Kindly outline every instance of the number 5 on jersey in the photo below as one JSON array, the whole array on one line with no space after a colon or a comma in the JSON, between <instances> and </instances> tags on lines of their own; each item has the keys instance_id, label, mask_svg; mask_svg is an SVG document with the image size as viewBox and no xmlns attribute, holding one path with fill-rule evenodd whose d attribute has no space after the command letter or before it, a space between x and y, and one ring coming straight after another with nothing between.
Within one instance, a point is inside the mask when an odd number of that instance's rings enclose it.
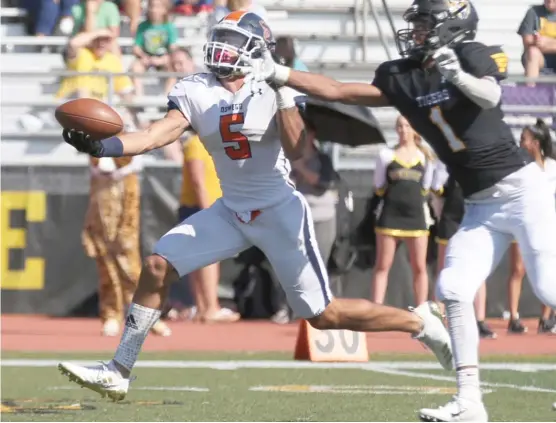
<instances>
[{"instance_id":1,"label":"number 5 on jersey","mask_svg":"<svg viewBox=\"0 0 556 423\"><path fill-rule=\"evenodd\" d=\"M222 141L225 145L234 143L236 145L227 145L224 149L227 156L233 160L242 160L251 158L252 156L250 145L247 137L239 131L232 131L230 126L244 123L244 113L234 113L232 114L222 115L220 118L220 132L222 139Z\"/></svg>"}]
</instances>

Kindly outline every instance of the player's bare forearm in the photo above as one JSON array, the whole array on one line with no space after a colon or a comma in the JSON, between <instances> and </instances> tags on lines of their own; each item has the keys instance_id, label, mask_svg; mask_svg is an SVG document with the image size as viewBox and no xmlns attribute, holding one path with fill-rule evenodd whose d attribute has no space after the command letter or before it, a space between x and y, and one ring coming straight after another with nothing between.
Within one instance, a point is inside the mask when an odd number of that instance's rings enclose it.
<instances>
[{"instance_id":1,"label":"player's bare forearm","mask_svg":"<svg viewBox=\"0 0 556 423\"><path fill-rule=\"evenodd\" d=\"M390 106L387 99L378 88L370 84L358 83L343 83L323 75L306 72L291 70L286 85L306 94L326 100L342 102L342 103L379 107Z\"/></svg>"},{"instance_id":2,"label":"player's bare forearm","mask_svg":"<svg viewBox=\"0 0 556 423\"><path fill-rule=\"evenodd\" d=\"M143 131L123 134L119 137L123 145L123 156L130 156L142 154L155 149L163 147L177 140L189 126L188 120L178 110L170 110L164 118L155 122Z\"/></svg>"},{"instance_id":3,"label":"player's bare forearm","mask_svg":"<svg viewBox=\"0 0 556 423\"><path fill-rule=\"evenodd\" d=\"M302 157L305 146L306 138L305 125L296 106L293 107L279 110L277 116L280 129L281 144L286 156L290 160L296 160Z\"/></svg>"},{"instance_id":4,"label":"player's bare forearm","mask_svg":"<svg viewBox=\"0 0 556 423\"><path fill-rule=\"evenodd\" d=\"M535 36L532 34L526 34L522 36L522 40L524 49L526 49L530 47L535 45Z\"/></svg>"},{"instance_id":5,"label":"player's bare forearm","mask_svg":"<svg viewBox=\"0 0 556 423\"><path fill-rule=\"evenodd\" d=\"M204 184L198 185L194 184L193 189L195 194L197 206L201 209L205 209L209 207L210 207L209 199L208 194L205 188Z\"/></svg>"}]
</instances>

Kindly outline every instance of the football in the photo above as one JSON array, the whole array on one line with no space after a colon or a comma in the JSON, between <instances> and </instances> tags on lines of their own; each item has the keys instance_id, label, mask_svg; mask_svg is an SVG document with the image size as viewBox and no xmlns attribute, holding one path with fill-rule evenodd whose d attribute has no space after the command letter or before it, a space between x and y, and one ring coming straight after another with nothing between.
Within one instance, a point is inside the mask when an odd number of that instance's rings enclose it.
<instances>
[{"instance_id":1,"label":"football","mask_svg":"<svg viewBox=\"0 0 556 423\"><path fill-rule=\"evenodd\" d=\"M94 140L98 140L110 137L119 134L123 129L123 121L117 112L112 108L99 100L88 98L82 98L69 101L59 106L55 111L55 118L64 129L72 129L86 133Z\"/></svg>"}]
</instances>

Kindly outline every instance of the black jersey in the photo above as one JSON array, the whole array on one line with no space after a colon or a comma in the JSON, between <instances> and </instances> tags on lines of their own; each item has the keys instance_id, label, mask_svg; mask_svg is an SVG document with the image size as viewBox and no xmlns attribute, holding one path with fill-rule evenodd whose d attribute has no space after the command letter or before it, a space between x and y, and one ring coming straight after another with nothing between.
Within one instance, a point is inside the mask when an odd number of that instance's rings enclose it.
<instances>
[{"instance_id":1,"label":"black jersey","mask_svg":"<svg viewBox=\"0 0 556 423\"><path fill-rule=\"evenodd\" d=\"M418 133L430 144L460 185L466 197L474 193L490 187L531 161L530 157L518 146L509 127L503 120L503 113L500 105L490 109L483 109L477 105L456 87L450 83L435 69L423 69L419 61L406 58L386 62L380 65L376 72L373 84L378 88L409 122ZM507 77L507 58L499 46L486 46L477 42L466 42L459 45L454 49L460 60L463 70L478 78L491 76L500 81Z\"/></svg>"}]
</instances>

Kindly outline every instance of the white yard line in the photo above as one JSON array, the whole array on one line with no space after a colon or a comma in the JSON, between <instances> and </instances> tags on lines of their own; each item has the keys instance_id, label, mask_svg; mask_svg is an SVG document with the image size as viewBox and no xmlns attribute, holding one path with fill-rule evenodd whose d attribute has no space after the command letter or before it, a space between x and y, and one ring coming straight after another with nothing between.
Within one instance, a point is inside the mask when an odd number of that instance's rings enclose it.
<instances>
[{"instance_id":1,"label":"white yard line","mask_svg":"<svg viewBox=\"0 0 556 423\"><path fill-rule=\"evenodd\" d=\"M177 369L200 368L218 370L257 369L357 369L398 376L448 382L455 382L455 377L438 373L425 373L424 370L441 370L441 366L437 363L431 362L407 361L402 362L372 361L365 363L317 363L305 361L284 360L280 361L267 360L203 361L169 360L143 360L136 363L136 368L163 369ZM528 372L556 371L556 364L538 363L482 363L481 370ZM59 361L55 360L35 359L7 359L1 361L1 367L50 367L55 368ZM505 388L531 392L548 393L556 393L556 390L532 386L503 383L482 382L482 386L486 388ZM134 389L168 391L187 391L206 392L210 389L199 387L178 386L170 387L147 387L134 387ZM72 360L75 364L88 365L99 363L91 360ZM59 386L51 389L71 389L71 387Z\"/></svg>"},{"instance_id":2,"label":"white yard line","mask_svg":"<svg viewBox=\"0 0 556 423\"><path fill-rule=\"evenodd\" d=\"M456 378L451 376L442 376L442 375L408 371L376 367L373 371L378 373L424 379L430 380L445 381L456 382ZM534 386L519 385L513 384L499 383L481 382L481 386L493 388L504 388L515 389L521 391L551 393L556 393L556 390L543 388Z\"/></svg>"},{"instance_id":3,"label":"white yard line","mask_svg":"<svg viewBox=\"0 0 556 423\"><path fill-rule=\"evenodd\" d=\"M375 369L410 370L442 370L441 366L435 362L407 361L371 361L364 363L331 363L285 360L232 360L228 361L170 360L141 360L136 363L136 368L158 368L175 369L202 368L218 370L257 369L357 369L374 371ZM527 363L523 362L515 363L505 362L503 363L482 363L479 367L483 370L504 370L524 372L556 371L556 363ZM55 367L61 360L43 359L3 359L0 363L1 367ZM98 364L98 361L88 360L70 360L73 364L88 365Z\"/></svg>"}]
</instances>

